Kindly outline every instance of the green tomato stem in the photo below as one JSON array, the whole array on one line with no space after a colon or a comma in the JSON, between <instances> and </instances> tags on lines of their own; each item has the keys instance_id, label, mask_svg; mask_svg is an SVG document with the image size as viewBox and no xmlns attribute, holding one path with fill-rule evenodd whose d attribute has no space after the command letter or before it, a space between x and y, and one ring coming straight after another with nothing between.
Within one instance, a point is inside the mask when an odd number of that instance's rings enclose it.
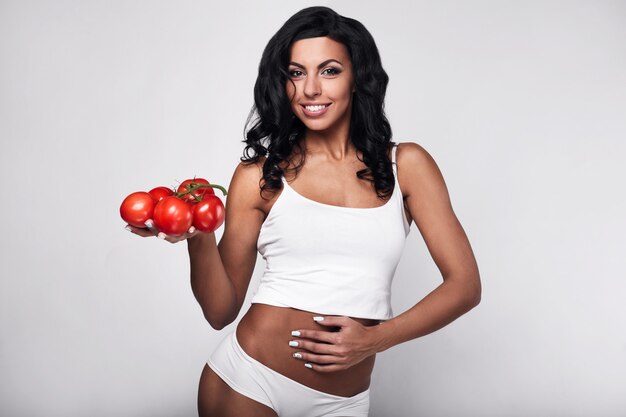
<instances>
[{"instance_id":1,"label":"green tomato stem","mask_svg":"<svg viewBox=\"0 0 626 417\"><path fill-rule=\"evenodd\" d=\"M222 192L225 197L227 194L227 190L223 187L219 185L213 184L200 184L193 182L187 186L187 191L180 193L175 193L176 197L180 198L197 190L203 188L217 188ZM198 202L203 201L194 194L193 194L194 199Z\"/></svg>"}]
</instances>

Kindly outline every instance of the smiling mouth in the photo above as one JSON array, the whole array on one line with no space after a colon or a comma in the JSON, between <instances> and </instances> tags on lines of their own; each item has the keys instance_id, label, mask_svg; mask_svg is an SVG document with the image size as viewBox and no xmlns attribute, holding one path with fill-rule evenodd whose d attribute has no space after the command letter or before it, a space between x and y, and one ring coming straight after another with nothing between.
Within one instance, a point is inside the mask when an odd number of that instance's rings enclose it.
<instances>
[{"instance_id":1,"label":"smiling mouth","mask_svg":"<svg viewBox=\"0 0 626 417\"><path fill-rule=\"evenodd\" d=\"M313 112L317 112L322 110L328 106L328 105L323 104L321 105L310 105L302 106L307 110Z\"/></svg>"},{"instance_id":2,"label":"smiling mouth","mask_svg":"<svg viewBox=\"0 0 626 417\"><path fill-rule=\"evenodd\" d=\"M329 107L332 103L328 103L330 104L308 105L301 105L305 114L305 115L312 116L316 116L324 114L325 112Z\"/></svg>"}]
</instances>

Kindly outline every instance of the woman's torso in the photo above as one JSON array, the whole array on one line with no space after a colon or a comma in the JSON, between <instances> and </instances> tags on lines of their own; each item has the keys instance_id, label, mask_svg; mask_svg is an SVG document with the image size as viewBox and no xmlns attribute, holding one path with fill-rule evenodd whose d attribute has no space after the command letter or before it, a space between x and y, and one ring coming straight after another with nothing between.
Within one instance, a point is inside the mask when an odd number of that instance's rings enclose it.
<instances>
[{"instance_id":1,"label":"woman's torso","mask_svg":"<svg viewBox=\"0 0 626 417\"><path fill-rule=\"evenodd\" d=\"M369 388L370 377L375 361L375 355L369 357L344 371L325 373L314 371L305 367L302 360L293 358L292 354L298 350L287 343L292 340L291 331L301 329L330 330L313 321L312 317L321 313L257 303L255 302L241 320L236 330L238 340L244 351L260 362L285 376L314 389L336 395L350 397ZM377 207L386 203L377 197L372 185L367 181L356 179L355 172L366 167L363 163L357 160L349 166L344 167L345 171L335 171L330 166L325 167L323 162L311 164L307 155L307 163L300 171L295 182L293 175L286 174L286 179L299 193L319 202L332 205L356 207ZM259 205L267 216L282 190L266 200L259 198ZM379 320L354 319L366 326L378 325ZM408 223L412 220L406 209ZM350 190L350 196L345 192Z\"/></svg>"},{"instance_id":2,"label":"woman's torso","mask_svg":"<svg viewBox=\"0 0 626 417\"><path fill-rule=\"evenodd\" d=\"M291 330L310 329L329 331L329 329L314 322L311 317L319 314L289 308L279 307L263 304L253 304L238 325L236 331L238 342L246 353L260 362L283 375L298 382L317 390L340 396L349 397L365 390L369 387L371 373L374 365L375 355L369 357L357 364L343 371L328 373L314 371L305 367L302 360L293 358L292 354L298 350L288 345L289 341L296 339L291 336ZM379 321L359 319L355 319L364 325L376 325Z\"/></svg>"}]
</instances>

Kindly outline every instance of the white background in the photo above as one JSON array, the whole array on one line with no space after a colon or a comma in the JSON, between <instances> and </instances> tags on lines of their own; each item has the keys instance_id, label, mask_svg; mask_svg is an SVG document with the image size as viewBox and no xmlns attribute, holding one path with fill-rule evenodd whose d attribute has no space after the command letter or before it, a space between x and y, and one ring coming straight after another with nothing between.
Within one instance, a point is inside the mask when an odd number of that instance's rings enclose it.
<instances>
[{"instance_id":1,"label":"white background","mask_svg":"<svg viewBox=\"0 0 626 417\"><path fill-rule=\"evenodd\" d=\"M197 176L227 186L242 153L244 124L250 107L258 63L265 44L286 19L311 1L238 2L164 1L1 1L0 10L0 223L0 415L9 416L195 416L198 376L211 350L235 324L218 333L205 322L189 287L186 245L139 238L125 231L117 209L125 194ZM373 378L371 416L622 416L626 414L625 210L626 58L626 1L444 1L368 2L353 0L319 2L364 23L374 36L390 79L386 106L396 141L417 141L431 153L444 173L455 209L471 241L479 263L483 284L483 302L473 311L437 333L395 347L379 355ZM441 279L414 224L394 281L394 312L401 313L438 285ZM251 288L255 289L264 261L259 257Z\"/></svg>"}]
</instances>

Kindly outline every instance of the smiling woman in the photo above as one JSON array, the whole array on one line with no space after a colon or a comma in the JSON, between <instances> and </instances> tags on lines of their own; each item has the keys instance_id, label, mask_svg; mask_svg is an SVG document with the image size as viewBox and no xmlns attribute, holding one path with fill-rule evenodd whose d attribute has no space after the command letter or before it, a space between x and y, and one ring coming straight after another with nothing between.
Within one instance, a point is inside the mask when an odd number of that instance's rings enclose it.
<instances>
[{"instance_id":1,"label":"smiling woman","mask_svg":"<svg viewBox=\"0 0 626 417\"><path fill-rule=\"evenodd\" d=\"M230 183L223 236L218 246L214 234L191 230L181 237L166 237L169 242L188 240L192 288L208 322L218 331L237 319L246 296L258 253L266 260L266 268L246 314L209 357L201 376L198 395L199 414L203 416L268 416L297 417L368 416L370 403L369 389L376 353L443 327L478 304L481 290L478 269L467 238L453 211L443 178L431 156L420 145L409 142L399 145L391 141L391 129L384 113L384 98L388 80L372 37L362 24L324 7L310 7L295 14L279 29L264 50L255 87L255 103L246 137L247 147ZM417 225L442 275L443 283L407 311L395 317L391 307L391 283L413 221ZM151 232L131 229L147 237Z\"/></svg>"},{"instance_id":2,"label":"smiling woman","mask_svg":"<svg viewBox=\"0 0 626 417\"><path fill-rule=\"evenodd\" d=\"M291 61L289 65L289 78L286 88L294 114L302 121L309 130L313 131L346 136L347 132L332 131L333 129L349 128L349 120L352 108L352 94L354 90L354 83L352 73L352 65L346 46L326 36L295 41L290 50Z\"/></svg>"}]
</instances>

